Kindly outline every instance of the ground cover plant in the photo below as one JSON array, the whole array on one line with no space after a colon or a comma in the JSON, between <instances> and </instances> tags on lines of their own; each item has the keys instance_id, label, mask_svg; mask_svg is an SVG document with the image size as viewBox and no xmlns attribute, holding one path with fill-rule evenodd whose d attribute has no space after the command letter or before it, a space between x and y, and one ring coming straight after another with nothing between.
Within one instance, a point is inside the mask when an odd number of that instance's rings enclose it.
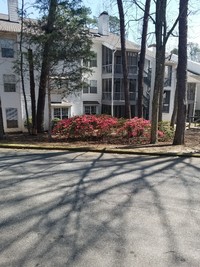
<instances>
[{"instance_id":1,"label":"ground cover plant","mask_svg":"<svg viewBox=\"0 0 200 267\"><path fill-rule=\"evenodd\" d=\"M52 133L54 137L58 140L77 141L87 141L92 140L110 143L123 143L148 144L150 141L150 133L151 125L150 121L140 118L135 117L128 120L124 119L120 119L106 115L83 115L81 116L76 116L71 118L65 119L58 121L53 129ZM165 132L165 127L158 131L158 136L160 141L166 141L172 136Z\"/></svg>"}]
</instances>

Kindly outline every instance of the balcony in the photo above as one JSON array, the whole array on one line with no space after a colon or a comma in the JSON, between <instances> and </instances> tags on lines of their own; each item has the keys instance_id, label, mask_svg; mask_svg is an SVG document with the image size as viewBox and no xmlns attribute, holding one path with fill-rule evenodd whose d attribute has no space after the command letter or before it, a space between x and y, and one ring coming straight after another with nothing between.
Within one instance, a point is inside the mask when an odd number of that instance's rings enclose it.
<instances>
[{"instance_id":1,"label":"balcony","mask_svg":"<svg viewBox=\"0 0 200 267\"><path fill-rule=\"evenodd\" d=\"M164 78L164 87L170 87L171 85L171 78Z\"/></svg>"},{"instance_id":2,"label":"balcony","mask_svg":"<svg viewBox=\"0 0 200 267\"><path fill-rule=\"evenodd\" d=\"M145 84L149 87L151 86L151 70L149 67L148 71L143 70L145 71L144 72L143 75L144 73L144 78L143 79Z\"/></svg>"},{"instance_id":3,"label":"balcony","mask_svg":"<svg viewBox=\"0 0 200 267\"><path fill-rule=\"evenodd\" d=\"M103 65L102 68L102 72L103 74L112 73L112 64L107 64L109 65Z\"/></svg>"},{"instance_id":4,"label":"balcony","mask_svg":"<svg viewBox=\"0 0 200 267\"><path fill-rule=\"evenodd\" d=\"M138 67L134 65L129 65L128 68L128 75L136 75L138 70ZM107 64L109 65L103 65L102 68L102 73L105 74L112 73L112 64ZM115 72L115 74L121 74L123 73L122 64L115 64L114 68Z\"/></svg>"},{"instance_id":5,"label":"balcony","mask_svg":"<svg viewBox=\"0 0 200 267\"><path fill-rule=\"evenodd\" d=\"M113 96L113 100L116 101L124 101L124 93L122 92L115 92ZM109 92L103 92L102 96L102 100L112 101L111 100L111 93ZM130 92L130 99L131 101L135 101L136 99L136 92Z\"/></svg>"}]
</instances>

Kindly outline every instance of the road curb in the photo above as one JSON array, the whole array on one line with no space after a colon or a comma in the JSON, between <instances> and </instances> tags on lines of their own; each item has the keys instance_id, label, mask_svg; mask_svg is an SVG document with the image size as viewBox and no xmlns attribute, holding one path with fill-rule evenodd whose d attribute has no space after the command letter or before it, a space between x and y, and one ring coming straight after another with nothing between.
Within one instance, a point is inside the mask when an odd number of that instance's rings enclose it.
<instances>
[{"instance_id":1,"label":"road curb","mask_svg":"<svg viewBox=\"0 0 200 267\"><path fill-rule=\"evenodd\" d=\"M72 147L58 146L60 145L54 146L44 146L34 145L14 144L0 144L0 148L15 149L24 149L47 150L51 150L56 151L54 150L64 151L85 152L109 153L119 154L140 155L159 156L172 157L170 156L183 157L195 157L200 158L200 154L196 153L188 152L160 152L138 151L138 150L118 148L119 149L113 148L106 148L85 147Z\"/></svg>"}]
</instances>

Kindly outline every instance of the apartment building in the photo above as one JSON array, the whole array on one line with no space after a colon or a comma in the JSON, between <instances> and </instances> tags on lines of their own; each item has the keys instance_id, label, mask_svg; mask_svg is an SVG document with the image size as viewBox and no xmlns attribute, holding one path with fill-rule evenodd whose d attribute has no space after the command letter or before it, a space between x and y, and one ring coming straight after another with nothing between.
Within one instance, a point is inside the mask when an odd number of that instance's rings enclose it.
<instances>
[{"instance_id":1,"label":"apartment building","mask_svg":"<svg viewBox=\"0 0 200 267\"><path fill-rule=\"evenodd\" d=\"M109 16L107 12L100 13L98 24L98 29L91 29L90 32L93 43L92 49L95 54L94 58L89 62L82 62L92 67L92 74L84 77L87 81L87 85L74 94L66 95L60 94L60 91L55 84L51 94L51 118L59 118L61 119L83 114L109 114L118 117L124 117L124 102L122 65L120 36L109 32ZM25 121L25 115L24 100L21 88L20 76L14 72L13 68L17 55L19 49L18 44L20 29L20 24L17 12L18 0L8 0L8 14L0 14L0 42L1 46L0 57L0 97L1 97L4 128L6 132L25 131L24 123ZM137 103L138 93L137 89L138 77L138 64L140 47L127 39L126 43L128 66L128 75L132 118L137 115ZM163 120L170 120L173 111L176 80L177 57L173 56L166 60L163 102ZM151 109L151 101L153 96L153 92L155 72L155 52L147 49L145 62L144 79L144 92L143 99L144 104L143 108L145 117L150 119ZM189 109L188 116L194 116L195 112L200 111L200 92L199 87L200 63L189 62L188 67L188 105ZM25 75L25 85L29 114L31 114L31 107L29 82ZM46 99L44 128L48 129L48 99ZM36 86L36 98L39 90Z\"/></svg>"},{"instance_id":2,"label":"apartment building","mask_svg":"<svg viewBox=\"0 0 200 267\"><path fill-rule=\"evenodd\" d=\"M7 131L19 131L22 129L22 125L21 96L21 92L19 82L19 76L14 72L13 65L17 55L18 45L17 47L18 33L20 30L20 26L18 18L17 11L15 8L17 5L17 0L8 1L8 6L9 14L0 14L0 44L1 48L0 55L0 94L3 114L4 128Z\"/></svg>"},{"instance_id":3,"label":"apartment building","mask_svg":"<svg viewBox=\"0 0 200 267\"><path fill-rule=\"evenodd\" d=\"M191 61L192 60L188 60L187 69L187 120L189 121L190 118L196 116L200 116L200 63ZM170 55L166 58L165 69L164 94L163 95L163 120L168 121L170 121L174 106L174 101L176 85L177 70L178 60L178 56L176 55Z\"/></svg>"}]
</instances>

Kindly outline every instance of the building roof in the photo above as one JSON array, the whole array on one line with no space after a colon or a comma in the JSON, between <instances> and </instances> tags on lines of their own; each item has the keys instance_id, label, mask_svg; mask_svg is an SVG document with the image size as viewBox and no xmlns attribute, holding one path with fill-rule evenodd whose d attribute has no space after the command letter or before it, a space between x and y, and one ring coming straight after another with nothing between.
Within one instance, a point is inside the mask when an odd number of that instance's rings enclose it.
<instances>
[{"instance_id":1,"label":"building roof","mask_svg":"<svg viewBox=\"0 0 200 267\"><path fill-rule=\"evenodd\" d=\"M9 18L7 14L0 13L0 20L9 20Z\"/></svg>"},{"instance_id":2,"label":"building roof","mask_svg":"<svg viewBox=\"0 0 200 267\"><path fill-rule=\"evenodd\" d=\"M94 42L95 41L100 42L111 49L116 50L121 50L121 43L120 36L116 34L110 33L108 34L110 35L100 35L96 29L91 29L90 32L92 34ZM20 33L21 27L21 26L20 22L13 22L9 21L9 19L8 15L0 13L0 32ZM126 48L128 51L139 52L140 50L140 46L132 41L126 40ZM147 49L146 53L151 56L153 56L153 53L149 50Z\"/></svg>"},{"instance_id":3,"label":"building roof","mask_svg":"<svg viewBox=\"0 0 200 267\"><path fill-rule=\"evenodd\" d=\"M19 33L20 31L20 27L21 27L19 22L12 22L8 20L8 15L2 14L0 14L0 31L2 32L6 32Z\"/></svg>"},{"instance_id":4,"label":"building roof","mask_svg":"<svg viewBox=\"0 0 200 267\"><path fill-rule=\"evenodd\" d=\"M93 34L93 39L100 42L106 46L110 47L111 49L115 49L119 50L121 49L121 45L120 36L111 33L107 36L108 35L105 36L98 34L97 30L91 30L92 36ZM3 14L0 14L0 31L6 32L10 32L19 33L21 29L21 27L20 23L12 22L5 19L8 19L8 16ZM140 46L128 40L126 40L126 49L129 50L136 52L140 51Z\"/></svg>"},{"instance_id":5,"label":"building roof","mask_svg":"<svg viewBox=\"0 0 200 267\"><path fill-rule=\"evenodd\" d=\"M101 42L104 45L110 48L111 49L121 50L121 45L120 36L116 34L110 33L108 34L110 35L102 35L98 33L98 30L92 29L90 31L93 37L93 39L97 41L97 42ZM129 50L136 52L139 52L140 50L140 46L135 43L128 40L126 40L126 49Z\"/></svg>"},{"instance_id":6,"label":"building roof","mask_svg":"<svg viewBox=\"0 0 200 267\"><path fill-rule=\"evenodd\" d=\"M200 76L198 75L196 75L188 71L187 74L187 82L190 83L198 83L199 85L200 81Z\"/></svg>"},{"instance_id":7,"label":"building roof","mask_svg":"<svg viewBox=\"0 0 200 267\"><path fill-rule=\"evenodd\" d=\"M200 62L196 62L191 60L187 60L187 70L192 73L198 75L200 75ZM177 64L178 64L178 56L174 54L172 54L170 58L171 61Z\"/></svg>"}]
</instances>

